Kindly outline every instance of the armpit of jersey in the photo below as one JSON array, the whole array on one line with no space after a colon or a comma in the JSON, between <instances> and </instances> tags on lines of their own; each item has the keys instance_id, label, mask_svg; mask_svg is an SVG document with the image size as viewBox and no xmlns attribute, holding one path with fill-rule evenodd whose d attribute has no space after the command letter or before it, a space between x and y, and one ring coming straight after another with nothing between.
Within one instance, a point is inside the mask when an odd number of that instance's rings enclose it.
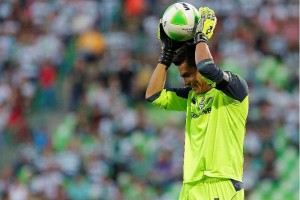
<instances>
[{"instance_id":1,"label":"armpit of jersey","mask_svg":"<svg viewBox=\"0 0 300 200\"><path fill-rule=\"evenodd\" d=\"M189 92L191 89L191 87L186 87L182 88L168 88L165 90L175 92L178 97L181 97L187 99L188 97Z\"/></svg>"},{"instance_id":2,"label":"armpit of jersey","mask_svg":"<svg viewBox=\"0 0 300 200\"><path fill-rule=\"evenodd\" d=\"M182 88L169 88L163 89L167 91L175 92L175 94L179 97L181 97L187 99L188 97L189 91L192 89L189 87L186 87ZM159 92L146 99L148 102L152 102L157 99L160 95L162 91L160 92Z\"/></svg>"},{"instance_id":3,"label":"armpit of jersey","mask_svg":"<svg viewBox=\"0 0 300 200\"><path fill-rule=\"evenodd\" d=\"M186 87L184 88L171 88L163 89L162 91L155 94L149 98L147 100L152 103L152 104L164 109L168 110L185 111L186 109L188 96L189 92L191 89L190 87Z\"/></svg>"}]
</instances>

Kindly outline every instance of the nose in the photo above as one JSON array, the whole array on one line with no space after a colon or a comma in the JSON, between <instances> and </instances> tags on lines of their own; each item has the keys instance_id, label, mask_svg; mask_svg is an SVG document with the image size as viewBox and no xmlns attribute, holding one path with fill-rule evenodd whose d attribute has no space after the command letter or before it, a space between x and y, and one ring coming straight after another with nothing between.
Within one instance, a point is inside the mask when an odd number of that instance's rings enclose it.
<instances>
[{"instance_id":1,"label":"nose","mask_svg":"<svg viewBox=\"0 0 300 200\"><path fill-rule=\"evenodd\" d=\"M190 86L190 82L189 78L184 78L184 82L185 86Z\"/></svg>"}]
</instances>

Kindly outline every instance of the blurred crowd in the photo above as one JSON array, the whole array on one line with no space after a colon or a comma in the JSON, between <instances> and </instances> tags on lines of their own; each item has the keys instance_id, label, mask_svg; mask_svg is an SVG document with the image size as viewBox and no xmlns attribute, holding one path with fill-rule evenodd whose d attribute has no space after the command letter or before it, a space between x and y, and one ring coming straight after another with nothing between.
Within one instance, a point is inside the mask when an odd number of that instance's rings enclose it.
<instances>
[{"instance_id":1,"label":"blurred crowd","mask_svg":"<svg viewBox=\"0 0 300 200\"><path fill-rule=\"evenodd\" d=\"M160 51L160 45L157 39L157 24L165 9L175 1L167 0L1 0L0 5L0 177L0 199L21 200L31 199L84 200L90 199L107 200L130 200L134 199L157 200L172 200L177 198L181 187L185 113L169 113L155 109L144 100L145 89L153 69L156 65ZM299 15L299 2L295 0L238 0L204 1L187 0L196 7L207 6L215 10L218 22L214 35L209 44L216 64L226 70L231 70L247 80L250 92L250 107L245 140L245 156L244 185L247 199L297 200L299 196ZM171 66L167 86L172 87L182 86L182 82L176 71L176 66Z\"/></svg>"}]
</instances>

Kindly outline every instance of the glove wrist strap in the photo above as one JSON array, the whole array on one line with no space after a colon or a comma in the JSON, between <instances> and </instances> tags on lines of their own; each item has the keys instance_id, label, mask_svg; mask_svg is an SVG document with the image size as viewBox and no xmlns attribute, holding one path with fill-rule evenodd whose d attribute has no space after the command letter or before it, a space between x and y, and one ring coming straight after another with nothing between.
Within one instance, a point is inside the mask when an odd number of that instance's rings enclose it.
<instances>
[{"instance_id":1,"label":"glove wrist strap","mask_svg":"<svg viewBox=\"0 0 300 200\"><path fill-rule=\"evenodd\" d=\"M194 43L195 45L201 42L206 42L204 43L208 44L208 40L206 36L201 32L198 32L195 37L194 39Z\"/></svg>"},{"instance_id":2,"label":"glove wrist strap","mask_svg":"<svg viewBox=\"0 0 300 200\"><path fill-rule=\"evenodd\" d=\"M168 69L171 64L173 60L173 58L175 54L175 52L173 50L169 49L163 49L161 52L159 59L159 61L158 62L167 66Z\"/></svg>"}]
</instances>

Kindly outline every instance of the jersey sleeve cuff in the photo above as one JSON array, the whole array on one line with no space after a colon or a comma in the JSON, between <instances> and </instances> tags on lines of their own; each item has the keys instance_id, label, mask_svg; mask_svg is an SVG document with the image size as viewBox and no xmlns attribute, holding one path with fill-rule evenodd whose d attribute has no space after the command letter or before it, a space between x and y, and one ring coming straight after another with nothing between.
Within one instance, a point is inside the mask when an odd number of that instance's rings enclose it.
<instances>
[{"instance_id":1,"label":"jersey sleeve cuff","mask_svg":"<svg viewBox=\"0 0 300 200\"><path fill-rule=\"evenodd\" d=\"M160 96L161 92L159 92L146 99L148 102L153 102L154 101Z\"/></svg>"}]
</instances>

